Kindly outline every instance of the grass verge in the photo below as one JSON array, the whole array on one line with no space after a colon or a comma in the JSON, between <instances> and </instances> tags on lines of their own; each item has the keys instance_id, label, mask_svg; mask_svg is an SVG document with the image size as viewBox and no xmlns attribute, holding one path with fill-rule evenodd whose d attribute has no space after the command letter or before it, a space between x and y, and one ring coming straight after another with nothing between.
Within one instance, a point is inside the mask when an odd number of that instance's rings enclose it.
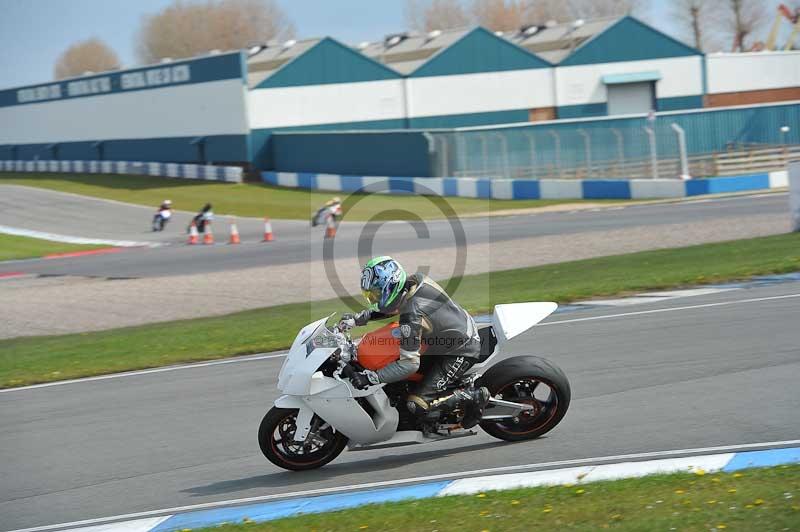
<instances>
[{"instance_id":1,"label":"grass verge","mask_svg":"<svg viewBox=\"0 0 800 532\"><path fill-rule=\"evenodd\" d=\"M672 474L568 486L525 489L393 503L367 506L336 512L287 518L259 524L245 523L206 529L222 532L341 531L487 531L570 530L669 531L796 530L800 521L800 465L747 470L731 474Z\"/></svg>"},{"instance_id":2,"label":"grass verge","mask_svg":"<svg viewBox=\"0 0 800 532\"><path fill-rule=\"evenodd\" d=\"M280 349L290 345L300 327L329 313L346 311L345 304L337 300L274 306L222 316L170 322L96 332L55 336L19 338L0 341L0 387L9 387L194 361L206 360ZM562 303L595 297L747 278L756 275L800 271L800 232L767 237L613 256L463 277L455 295L456 299L473 313L489 310L494 304L530 301L555 301Z\"/></svg>"},{"instance_id":3,"label":"grass verge","mask_svg":"<svg viewBox=\"0 0 800 532\"><path fill-rule=\"evenodd\" d=\"M50 173L0 173L0 184L17 184L156 207L165 199L172 199L175 209L195 211L210 201L218 214L259 217L267 215L273 218L308 220L319 206L336 194L331 192L316 192L276 187L255 183L231 184L137 176L95 174L81 175L69 175ZM414 219L418 216L424 219L440 218L444 217L438 207L427 198L420 196L403 196L402 211L398 211L397 196L373 195L370 200L356 203L346 216L347 220L356 221L391 219ZM488 212L539 207L562 203L581 203L581 200L499 200L455 198L445 199L459 216Z\"/></svg>"},{"instance_id":4,"label":"grass verge","mask_svg":"<svg viewBox=\"0 0 800 532\"><path fill-rule=\"evenodd\" d=\"M14 235L0 234L0 261L22 259L39 257L52 254L73 252L97 249L109 246L95 245L85 245L71 244Z\"/></svg>"}]
</instances>

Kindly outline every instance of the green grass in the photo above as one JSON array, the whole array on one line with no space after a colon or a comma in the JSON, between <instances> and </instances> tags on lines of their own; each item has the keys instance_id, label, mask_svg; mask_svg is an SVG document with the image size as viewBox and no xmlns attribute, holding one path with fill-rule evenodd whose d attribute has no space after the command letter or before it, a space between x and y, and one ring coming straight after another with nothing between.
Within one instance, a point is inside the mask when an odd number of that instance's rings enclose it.
<instances>
[{"instance_id":1,"label":"green grass","mask_svg":"<svg viewBox=\"0 0 800 532\"><path fill-rule=\"evenodd\" d=\"M20 338L0 341L0 388L193 361L206 360L280 349L290 345L300 327L327 314L348 310L338 299L318 302L274 306L222 316L162 323L105 331L57 336ZM800 233L606 257L463 277L454 298L474 313L489 310L494 304L530 301L555 301L562 303L594 297L623 294L651 289L667 288L746 278L756 275L800 271Z\"/></svg>"},{"instance_id":2,"label":"green grass","mask_svg":"<svg viewBox=\"0 0 800 532\"><path fill-rule=\"evenodd\" d=\"M276 187L255 183L231 184L140 176L105 175L101 174L69 175L50 173L29 174L25 173L0 173L0 184L18 184L156 207L165 199L171 199L176 210L198 211L206 202L211 202L217 214L308 220L318 207L337 193L330 192L314 192ZM372 195L369 201L359 201L346 213L346 219L353 221L399 219L414 219L415 215L425 219L444 217L441 210L430 199L420 196L405 196L399 204L396 196ZM563 203L580 203L582 200L497 200L458 198L446 198L446 202L458 216L513 209L525 209Z\"/></svg>"},{"instance_id":3,"label":"green grass","mask_svg":"<svg viewBox=\"0 0 800 532\"><path fill-rule=\"evenodd\" d=\"M796 530L800 527L800 465L788 465L729 474L698 474L685 473L565 486L524 489L366 506L335 512L286 518L265 523L232 524L207 529L221 532L370 531L435 531L442 532L558 530L679 531L767 531Z\"/></svg>"},{"instance_id":4,"label":"green grass","mask_svg":"<svg viewBox=\"0 0 800 532\"><path fill-rule=\"evenodd\" d=\"M45 255L96 249L108 246L70 244L34 238L12 235L0 234L0 261L40 257Z\"/></svg>"}]
</instances>

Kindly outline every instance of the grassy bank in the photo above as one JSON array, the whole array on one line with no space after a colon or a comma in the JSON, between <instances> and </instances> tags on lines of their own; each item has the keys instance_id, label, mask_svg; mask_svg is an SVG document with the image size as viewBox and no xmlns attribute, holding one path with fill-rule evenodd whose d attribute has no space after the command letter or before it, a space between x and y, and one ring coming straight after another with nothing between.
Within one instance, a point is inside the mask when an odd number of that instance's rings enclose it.
<instances>
[{"instance_id":1,"label":"grassy bank","mask_svg":"<svg viewBox=\"0 0 800 532\"><path fill-rule=\"evenodd\" d=\"M796 530L800 524L800 465L748 470L731 474L674 474L570 486L526 489L367 506L337 512L288 518L259 524L237 524L208 529L221 532L342 531L487 531L581 530L658 531Z\"/></svg>"},{"instance_id":2,"label":"grassy bank","mask_svg":"<svg viewBox=\"0 0 800 532\"><path fill-rule=\"evenodd\" d=\"M17 184L156 207L165 199L171 199L176 209L195 211L210 201L218 214L260 217L268 215L273 218L308 220L313 212L336 193L288 189L255 183L230 184L139 176L105 175L101 174L71 175L48 173L33 174L21 173L0 173L0 184ZM399 206L396 196L374 195L367 201L359 201L347 214L348 220L387 219L411 219L415 216L392 210L401 208L424 219L443 218L441 210L427 198L419 196L406 196ZM446 202L459 216L486 212L539 207L561 203L580 203L580 200L497 200L459 198L446 198Z\"/></svg>"},{"instance_id":3,"label":"grassy bank","mask_svg":"<svg viewBox=\"0 0 800 532\"><path fill-rule=\"evenodd\" d=\"M80 245L57 242L35 238L3 234L0 233L0 261L40 257L47 255L96 249L108 246L86 245Z\"/></svg>"},{"instance_id":4,"label":"grassy bank","mask_svg":"<svg viewBox=\"0 0 800 532\"><path fill-rule=\"evenodd\" d=\"M345 305L336 299L318 302L275 306L217 317L163 323L105 331L58 336L22 338L0 341L0 388L193 361L206 360L279 349L289 346L300 327L329 313L346 311ZM754 275L800 271L800 233L606 257L463 277L455 298L474 313L489 310L494 304L530 301L555 301L562 303L594 297L746 278Z\"/></svg>"}]
</instances>

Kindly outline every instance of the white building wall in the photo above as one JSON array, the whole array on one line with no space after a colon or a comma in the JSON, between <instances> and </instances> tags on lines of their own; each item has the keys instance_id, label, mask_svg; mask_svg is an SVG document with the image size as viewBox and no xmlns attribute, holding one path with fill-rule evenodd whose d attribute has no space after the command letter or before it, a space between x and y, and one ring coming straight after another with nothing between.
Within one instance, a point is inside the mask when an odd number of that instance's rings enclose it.
<instances>
[{"instance_id":1,"label":"white building wall","mask_svg":"<svg viewBox=\"0 0 800 532\"><path fill-rule=\"evenodd\" d=\"M800 87L800 51L789 51L785 52L762 52L727 54L711 54L706 57L707 71L707 85L709 94L738 92L795 87Z\"/></svg>"},{"instance_id":2,"label":"white building wall","mask_svg":"<svg viewBox=\"0 0 800 532\"><path fill-rule=\"evenodd\" d=\"M403 79L386 80L338 84L328 84L294 87L259 89L249 91L248 106L250 125L253 129L260 129L383 120L404 118L404 98Z\"/></svg>"},{"instance_id":3,"label":"white building wall","mask_svg":"<svg viewBox=\"0 0 800 532\"><path fill-rule=\"evenodd\" d=\"M556 106L580 105L594 103L603 103L607 101L607 87L602 81L603 75L658 71L662 77L656 84L656 98L665 98L703 94L702 75L702 58L698 56L660 59L644 61L632 61L558 67L556 69Z\"/></svg>"},{"instance_id":4,"label":"white building wall","mask_svg":"<svg viewBox=\"0 0 800 532\"><path fill-rule=\"evenodd\" d=\"M151 138L237 134L248 134L248 128L241 79L225 80L74 98L0 107L0 144L28 144L32 143Z\"/></svg>"},{"instance_id":5,"label":"white building wall","mask_svg":"<svg viewBox=\"0 0 800 532\"><path fill-rule=\"evenodd\" d=\"M556 106L553 91L553 69L549 68L458 75L411 78L407 80L409 90L409 114L411 118L433 116L501 111L505 110L545 108Z\"/></svg>"}]
</instances>

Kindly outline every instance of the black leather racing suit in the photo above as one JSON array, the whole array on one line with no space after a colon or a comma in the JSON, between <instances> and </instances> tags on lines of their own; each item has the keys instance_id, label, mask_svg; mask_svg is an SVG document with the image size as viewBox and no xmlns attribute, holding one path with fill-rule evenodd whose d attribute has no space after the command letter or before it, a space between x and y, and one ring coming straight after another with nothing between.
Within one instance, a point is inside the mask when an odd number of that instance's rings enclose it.
<instances>
[{"instance_id":1,"label":"black leather racing suit","mask_svg":"<svg viewBox=\"0 0 800 532\"><path fill-rule=\"evenodd\" d=\"M480 352L480 341L476 324L471 316L448 296L438 284L422 274L414 274L406 280L405 292L396 312L387 314L366 310L356 315L356 325L365 325L369 320L382 319L399 313L400 347L400 359L377 371L379 382L394 382L404 380L419 370L422 365L424 376L415 394L428 402L437 397L446 387L464 374L476 362Z\"/></svg>"}]
</instances>

